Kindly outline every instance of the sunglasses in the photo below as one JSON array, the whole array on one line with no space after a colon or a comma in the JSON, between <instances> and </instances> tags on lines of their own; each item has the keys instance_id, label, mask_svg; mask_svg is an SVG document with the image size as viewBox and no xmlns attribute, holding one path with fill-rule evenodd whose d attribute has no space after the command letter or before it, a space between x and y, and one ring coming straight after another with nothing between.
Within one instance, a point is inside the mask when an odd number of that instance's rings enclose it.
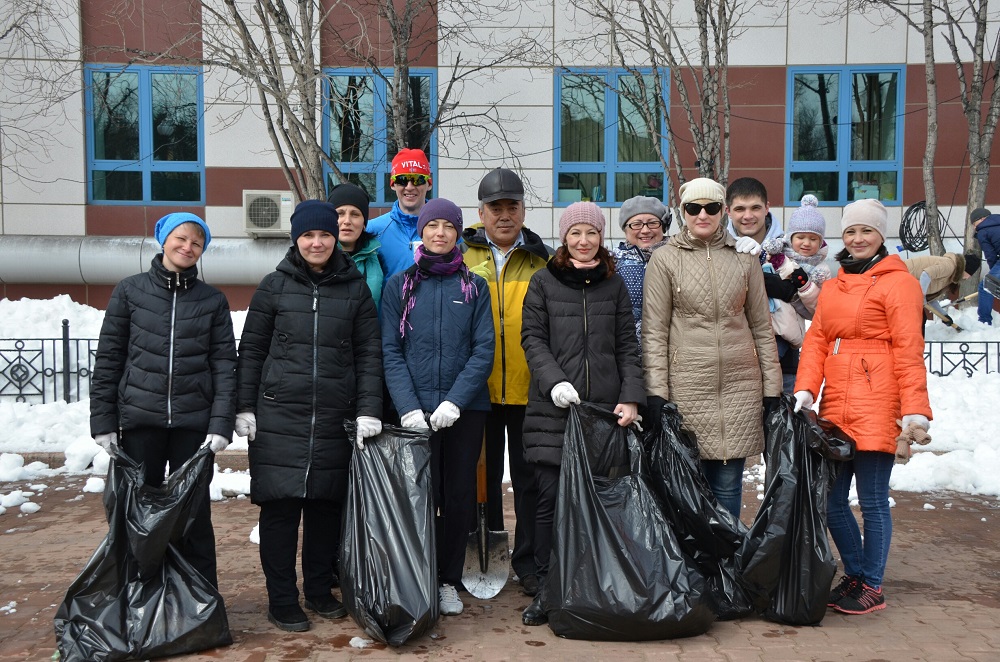
<instances>
[{"instance_id":1,"label":"sunglasses","mask_svg":"<svg viewBox=\"0 0 1000 662\"><path fill-rule=\"evenodd\" d=\"M711 216L720 213L723 207L723 203L719 202L711 202L706 204L702 204L693 202L683 204L683 208L686 213L691 216L698 216L703 209Z\"/></svg>"},{"instance_id":2,"label":"sunglasses","mask_svg":"<svg viewBox=\"0 0 1000 662\"><path fill-rule=\"evenodd\" d=\"M417 186L421 186L425 184L429 181L428 177L422 174L400 174L393 177L392 180L394 184L401 187L405 187L409 182Z\"/></svg>"},{"instance_id":3,"label":"sunglasses","mask_svg":"<svg viewBox=\"0 0 1000 662\"><path fill-rule=\"evenodd\" d=\"M635 221L627 223L626 227L635 231L638 231L645 227L646 228L654 229L663 227L663 221L657 220L649 220L645 221Z\"/></svg>"}]
</instances>

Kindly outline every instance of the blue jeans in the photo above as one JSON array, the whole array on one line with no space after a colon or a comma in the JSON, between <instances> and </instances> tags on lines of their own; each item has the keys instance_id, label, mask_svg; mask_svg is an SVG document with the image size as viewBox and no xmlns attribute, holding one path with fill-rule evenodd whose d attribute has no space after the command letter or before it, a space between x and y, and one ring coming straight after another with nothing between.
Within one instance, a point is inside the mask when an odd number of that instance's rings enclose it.
<instances>
[{"instance_id":1,"label":"blue jeans","mask_svg":"<svg viewBox=\"0 0 1000 662\"><path fill-rule=\"evenodd\" d=\"M980 281L978 293L978 318L981 323L992 324L992 317L994 296L987 291ZM996 278L1000 278L1000 259L989 271L988 274Z\"/></svg>"},{"instance_id":2,"label":"blue jeans","mask_svg":"<svg viewBox=\"0 0 1000 662\"><path fill-rule=\"evenodd\" d=\"M716 498L737 520L740 516L743 475L745 463L745 458L735 458L727 460L701 460L701 467Z\"/></svg>"},{"instance_id":3,"label":"blue jeans","mask_svg":"<svg viewBox=\"0 0 1000 662\"><path fill-rule=\"evenodd\" d=\"M858 451L852 461L844 463L828 497L828 527L841 556L845 574L862 578L864 582L873 588L881 587L892 534L892 522L889 503L889 481L894 461L894 454L875 451ZM852 477L856 477L856 489L861 509L864 529L863 540L848 498Z\"/></svg>"}]
</instances>

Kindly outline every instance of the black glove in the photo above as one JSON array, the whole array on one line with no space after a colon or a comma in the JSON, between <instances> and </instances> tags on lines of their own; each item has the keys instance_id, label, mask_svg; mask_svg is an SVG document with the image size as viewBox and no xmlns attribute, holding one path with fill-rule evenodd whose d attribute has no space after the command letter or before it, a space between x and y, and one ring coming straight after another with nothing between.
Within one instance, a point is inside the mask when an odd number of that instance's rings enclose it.
<instances>
[{"instance_id":1,"label":"black glove","mask_svg":"<svg viewBox=\"0 0 1000 662\"><path fill-rule=\"evenodd\" d=\"M797 290L807 285L809 281L808 275L803 268L799 267L792 272L788 277L788 280L794 284Z\"/></svg>"},{"instance_id":2,"label":"black glove","mask_svg":"<svg viewBox=\"0 0 1000 662\"><path fill-rule=\"evenodd\" d=\"M768 298L778 299L786 302L790 302L797 292L797 288L793 282L782 278L776 274L764 273L765 287Z\"/></svg>"},{"instance_id":3,"label":"black glove","mask_svg":"<svg viewBox=\"0 0 1000 662\"><path fill-rule=\"evenodd\" d=\"M771 415L771 414L779 409L781 405L781 400L780 396L766 396L763 398L764 418L765 422Z\"/></svg>"},{"instance_id":4,"label":"black glove","mask_svg":"<svg viewBox=\"0 0 1000 662\"><path fill-rule=\"evenodd\" d=\"M954 321L950 316L946 315L945 315L942 320L946 325L950 326L954 326Z\"/></svg>"},{"instance_id":5,"label":"black glove","mask_svg":"<svg viewBox=\"0 0 1000 662\"><path fill-rule=\"evenodd\" d=\"M662 426L661 414L668 401L658 396L647 396L646 414L643 418L643 422L647 430L658 433Z\"/></svg>"}]
</instances>

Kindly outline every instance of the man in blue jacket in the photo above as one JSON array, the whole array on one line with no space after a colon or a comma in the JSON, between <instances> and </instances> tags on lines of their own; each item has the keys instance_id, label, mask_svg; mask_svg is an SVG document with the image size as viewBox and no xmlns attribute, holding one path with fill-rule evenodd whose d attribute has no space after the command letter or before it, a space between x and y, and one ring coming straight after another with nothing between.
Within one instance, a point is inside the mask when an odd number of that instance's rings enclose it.
<instances>
[{"instance_id":1,"label":"man in blue jacket","mask_svg":"<svg viewBox=\"0 0 1000 662\"><path fill-rule=\"evenodd\" d=\"M398 198L390 211L369 221L365 230L377 236L381 246L378 250L384 264L386 282L393 275L414 265L414 251L422 243L417 230L417 218L426 201L427 194L432 185L429 160L423 150L404 148L397 153L392 162L390 185Z\"/></svg>"},{"instance_id":2,"label":"man in blue jacket","mask_svg":"<svg viewBox=\"0 0 1000 662\"><path fill-rule=\"evenodd\" d=\"M977 208L970 214L970 220L975 228L975 235L983 250L989 269L988 274L1000 280L1000 262L997 257L1000 253L1000 214L993 214L986 208ZM987 291L981 281L979 286L978 299L978 318L980 322L992 326L992 317L994 297L991 293Z\"/></svg>"}]
</instances>

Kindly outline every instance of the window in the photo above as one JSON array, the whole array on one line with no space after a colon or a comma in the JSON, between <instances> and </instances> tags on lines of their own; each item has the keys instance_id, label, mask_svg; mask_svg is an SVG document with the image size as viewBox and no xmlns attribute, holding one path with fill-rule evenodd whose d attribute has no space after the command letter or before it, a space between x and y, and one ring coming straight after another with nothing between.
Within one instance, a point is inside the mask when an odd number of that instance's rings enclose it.
<instances>
[{"instance_id":1,"label":"window","mask_svg":"<svg viewBox=\"0 0 1000 662\"><path fill-rule=\"evenodd\" d=\"M433 174L436 170L436 156L433 139L429 139L436 101L436 76L433 71L410 69L408 94L409 118L406 146L397 145L391 128L393 120L390 90L386 80L368 70L335 69L327 71L324 86L325 105L323 123L323 139L329 154L349 180L365 189L375 205L390 206L397 198L388 184L392 159L401 147L418 147L426 143L432 147L427 151ZM328 188L337 184L332 169L325 167L325 174Z\"/></svg>"},{"instance_id":2,"label":"window","mask_svg":"<svg viewBox=\"0 0 1000 662\"><path fill-rule=\"evenodd\" d=\"M842 205L861 198L878 198L886 204L901 204L903 122L902 113L904 78L903 67L789 68L789 103L787 197L789 205L796 205L804 194L813 193L821 202Z\"/></svg>"},{"instance_id":3,"label":"window","mask_svg":"<svg viewBox=\"0 0 1000 662\"><path fill-rule=\"evenodd\" d=\"M639 194L664 200L664 172L656 148L659 140L662 152L666 153L665 127L652 72L642 72L641 77L624 69L608 70L579 70L565 69L557 74L555 143L555 204L560 207L579 200L618 204ZM650 117L657 130L651 131L646 116ZM667 84L666 73L660 73L661 84ZM666 90L659 92L666 101Z\"/></svg>"},{"instance_id":4,"label":"window","mask_svg":"<svg viewBox=\"0 0 1000 662\"><path fill-rule=\"evenodd\" d=\"M203 92L201 70L193 67L92 66L85 68L86 84L88 171L88 202L102 204L204 204Z\"/></svg>"}]
</instances>

